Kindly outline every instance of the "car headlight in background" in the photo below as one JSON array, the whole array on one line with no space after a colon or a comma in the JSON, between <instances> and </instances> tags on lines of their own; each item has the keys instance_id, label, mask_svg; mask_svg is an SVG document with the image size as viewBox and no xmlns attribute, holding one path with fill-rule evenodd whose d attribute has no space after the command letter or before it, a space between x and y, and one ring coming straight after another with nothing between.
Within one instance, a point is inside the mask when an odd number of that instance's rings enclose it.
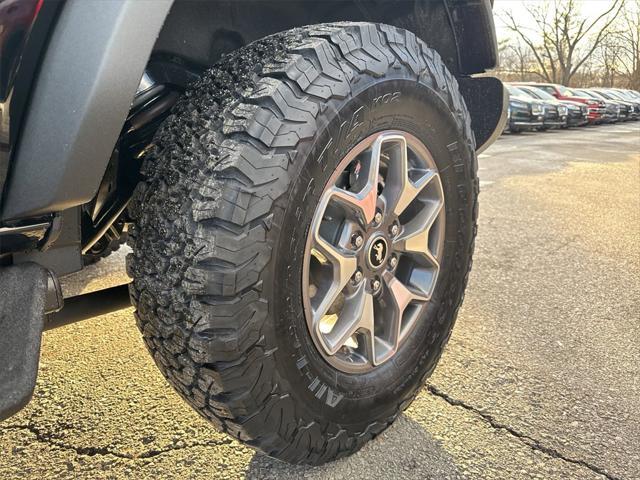
<instances>
[{"instance_id":1,"label":"car headlight in background","mask_svg":"<svg viewBox=\"0 0 640 480\"><path fill-rule=\"evenodd\" d=\"M532 104L531 110L532 114L540 114L544 112L544 110L542 106L538 104Z\"/></svg>"},{"instance_id":2,"label":"car headlight in background","mask_svg":"<svg viewBox=\"0 0 640 480\"><path fill-rule=\"evenodd\" d=\"M562 116L565 115L567 115L568 111L568 107L563 105L559 105L561 106L558 106L558 114Z\"/></svg>"}]
</instances>

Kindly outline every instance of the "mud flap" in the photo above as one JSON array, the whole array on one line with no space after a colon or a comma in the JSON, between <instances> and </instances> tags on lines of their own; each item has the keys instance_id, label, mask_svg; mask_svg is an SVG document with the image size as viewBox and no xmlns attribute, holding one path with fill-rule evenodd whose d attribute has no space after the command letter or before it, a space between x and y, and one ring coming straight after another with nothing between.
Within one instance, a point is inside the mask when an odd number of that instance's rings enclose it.
<instances>
[{"instance_id":1,"label":"mud flap","mask_svg":"<svg viewBox=\"0 0 640 480\"><path fill-rule=\"evenodd\" d=\"M49 280L49 272L38 264L26 263L0 269L0 420L4 420L24 407L31 399L36 382L45 312L47 301L47 288Z\"/></svg>"},{"instance_id":2,"label":"mud flap","mask_svg":"<svg viewBox=\"0 0 640 480\"><path fill-rule=\"evenodd\" d=\"M476 152L480 153L490 146L501 134L505 127L507 119L508 95L501 81L492 77L457 77L460 90L463 96L471 117L471 125L476 141Z\"/></svg>"}]
</instances>

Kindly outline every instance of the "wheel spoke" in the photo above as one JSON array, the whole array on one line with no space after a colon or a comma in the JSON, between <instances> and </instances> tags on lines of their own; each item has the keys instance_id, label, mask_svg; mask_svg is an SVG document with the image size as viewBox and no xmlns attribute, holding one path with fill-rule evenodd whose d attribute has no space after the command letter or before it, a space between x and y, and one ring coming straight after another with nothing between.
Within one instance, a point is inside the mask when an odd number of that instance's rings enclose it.
<instances>
[{"instance_id":1,"label":"wheel spoke","mask_svg":"<svg viewBox=\"0 0 640 480\"><path fill-rule=\"evenodd\" d=\"M345 305L330 333L324 336L330 354L334 354L360 329L367 331L371 335L373 335L374 323L374 319L373 296L367 292L363 283L352 297L346 300Z\"/></svg>"},{"instance_id":2,"label":"wheel spoke","mask_svg":"<svg viewBox=\"0 0 640 480\"><path fill-rule=\"evenodd\" d=\"M403 186L394 208L394 213L397 215L401 215L406 209L431 181L438 178L438 174L432 170L426 170L421 172L421 176L414 182L407 176L409 175L403 177Z\"/></svg>"},{"instance_id":3,"label":"wheel spoke","mask_svg":"<svg viewBox=\"0 0 640 480\"><path fill-rule=\"evenodd\" d=\"M352 210L358 217L358 218L363 225L369 224L373 219L375 215L377 198L377 192L375 188L367 188L359 193L355 194L349 191L336 187L335 187L330 191L332 199Z\"/></svg>"},{"instance_id":4,"label":"wheel spoke","mask_svg":"<svg viewBox=\"0 0 640 480\"><path fill-rule=\"evenodd\" d=\"M409 253L420 255L428 261L434 268L439 268L439 263L428 247L429 234L429 230L424 230L408 238L399 246L399 250Z\"/></svg>"},{"instance_id":5,"label":"wheel spoke","mask_svg":"<svg viewBox=\"0 0 640 480\"><path fill-rule=\"evenodd\" d=\"M320 234L316 232L313 238L313 248L321 254L332 266L332 281L322 299L317 303L317 307L313 309L314 323L319 322L322 317L336 300L351 278L357 270L357 257L352 253L332 245L322 238Z\"/></svg>"},{"instance_id":6,"label":"wheel spoke","mask_svg":"<svg viewBox=\"0 0 640 480\"><path fill-rule=\"evenodd\" d=\"M356 181L356 187L360 187L358 191L354 192L334 186L327 193L330 198L345 206L355 212L362 224L366 226L371 223L376 213L377 191L380 161L380 149L379 144L374 143L368 156L364 162L364 167L362 167L363 163L358 163L358 169L363 171L358 173Z\"/></svg>"},{"instance_id":7,"label":"wheel spoke","mask_svg":"<svg viewBox=\"0 0 640 480\"><path fill-rule=\"evenodd\" d=\"M396 241L393 247L399 251L419 255L426 259L433 267L439 268L439 262L429 248L429 238L431 229L433 225L442 211L443 201L428 202L429 208L423 210L424 214L417 216L410 224L406 226L403 232Z\"/></svg>"},{"instance_id":8,"label":"wheel spoke","mask_svg":"<svg viewBox=\"0 0 640 480\"><path fill-rule=\"evenodd\" d=\"M406 285L391 274L387 272L384 277L386 283L394 302L396 315L401 318L408 305L414 301L428 301L427 297L420 293L417 293L409 289Z\"/></svg>"},{"instance_id":9,"label":"wheel spoke","mask_svg":"<svg viewBox=\"0 0 640 480\"><path fill-rule=\"evenodd\" d=\"M386 272L383 276L392 304L388 316L385 320L388 326L388 333L387 338L383 339L379 338L375 338L375 349L374 364L378 364L382 363L394 355L397 350L400 340L402 321L405 311L410 304L415 301L427 301L428 298L412 291L407 287L390 272Z\"/></svg>"},{"instance_id":10,"label":"wheel spoke","mask_svg":"<svg viewBox=\"0 0 640 480\"><path fill-rule=\"evenodd\" d=\"M410 167L406 140L404 136L400 135L389 135L381 137L381 141L386 144L395 144L395 148L388 149L389 161L387 179L387 183L389 202L393 212L397 216L401 215L412 202L423 190L428 185L434 180L438 179L438 175L436 171L432 169L412 169L414 179L412 180L410 176Z\"/></svg>"}]
</instances>

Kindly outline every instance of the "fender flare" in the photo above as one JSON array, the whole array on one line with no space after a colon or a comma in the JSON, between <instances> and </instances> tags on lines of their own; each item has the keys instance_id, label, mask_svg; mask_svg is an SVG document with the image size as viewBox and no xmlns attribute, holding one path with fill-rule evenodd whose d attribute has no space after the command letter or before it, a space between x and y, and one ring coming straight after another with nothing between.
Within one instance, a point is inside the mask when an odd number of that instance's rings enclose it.
<instances>
[{"instance_id":1,"label":"fender flare","mask_svg":"<svg viewBox=\"0 0 640 480\"><path fill-rule=\"evenodd\" d=\"M12 164L12 170L0 219L7 220L32 217L69 208L90 201L96 193L157 37L174 0L68 0L63 7L43 58Z\"/></svg>"}]
</instances>

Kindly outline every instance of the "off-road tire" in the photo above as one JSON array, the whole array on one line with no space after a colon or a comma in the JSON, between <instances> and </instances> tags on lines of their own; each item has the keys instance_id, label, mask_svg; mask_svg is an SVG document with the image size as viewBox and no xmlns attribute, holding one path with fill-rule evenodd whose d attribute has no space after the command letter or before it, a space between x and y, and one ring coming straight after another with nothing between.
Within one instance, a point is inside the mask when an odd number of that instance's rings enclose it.
<instances>
[{"instance_id":1,"label":"off-road tire","mask_svg":"<svg viewBox=\"0 0 640 480\"><path fill-rule=\"evenodd\" d=\"M189 88L160 129L130 207L133 223L127 269L134 280L130 290L142 336L161 372L189 404L220 429L267 454L292 463L319 464L348 455L387 428L410 403L433 370L451 333L467 281L476 230L478 184L474 139L468 114L456 82L437 53L408 31L381 24L339 23L305 27L267 37L228 55ZM372 131L399 127L421 137L433 154L440 170L446 201L445 249L439 279L425 319L393 359L361 375L340 373L318 354L306 325L301 297L302 260L308 227L324 185L343 154Z\"/></svg>"}]
</instances>

